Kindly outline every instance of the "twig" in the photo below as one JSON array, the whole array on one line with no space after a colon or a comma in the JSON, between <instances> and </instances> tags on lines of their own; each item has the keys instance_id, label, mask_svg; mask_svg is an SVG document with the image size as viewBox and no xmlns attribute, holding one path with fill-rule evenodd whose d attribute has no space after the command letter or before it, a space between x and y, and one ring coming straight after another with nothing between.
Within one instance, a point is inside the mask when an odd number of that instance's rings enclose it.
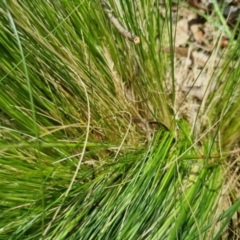
<instances>
[{"instance_id":1,"label":"twig","mask_svg":"<svg viewBox=\"0 0 240 240\"><path fill-rule=\"evenodd\" d=\"M115 27L121 35L122 35L128 39L136 44L139 44L140 42L140 38L134 34L130 33L128 30L123 27L119 21L113 14L113 12L109 6L104 0L100 0L101 5L104 11L107 15L110 21Z\"/></svg>"}]
</instances>

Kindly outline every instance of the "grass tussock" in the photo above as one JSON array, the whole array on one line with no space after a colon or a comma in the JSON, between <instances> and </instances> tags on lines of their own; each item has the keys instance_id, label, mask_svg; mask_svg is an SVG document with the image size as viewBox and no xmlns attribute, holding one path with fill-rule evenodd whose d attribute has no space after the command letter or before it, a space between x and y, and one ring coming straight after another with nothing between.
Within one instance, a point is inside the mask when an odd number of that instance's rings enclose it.
<instances>
[{"instance_id":1,"label":"grass tussock","mask_svg":"<svg viewBox=\"0 0 240 240\"><path fill-rule=\"evenodd\" d=\"M174 48L176 28L171 9L171 1L166 1L164 17L161 13L162 7L158 1L53 1L5 1L0 2L0 44L2 53L0 57L0 178L0 239L196 239L225 239L230 236L236 239L239 235L239 163L240 71L238 55L239 39L231 38L227 49L220 49L217 36L212 42L215 47L200 70L197 66L193 75L185 64L186 60L178 57ZM191 94L200 78L205 80L202 100L197 99ZM122 29L140 38L140 43L136 44L123 35ZM188 91L183 91L182 86L188 77ZM112 23L115 17L122 28L118 28ZM222 34L214 25L215 32ZM215 88L209 91L210 86Z\"/></svg>"}]
</instances>

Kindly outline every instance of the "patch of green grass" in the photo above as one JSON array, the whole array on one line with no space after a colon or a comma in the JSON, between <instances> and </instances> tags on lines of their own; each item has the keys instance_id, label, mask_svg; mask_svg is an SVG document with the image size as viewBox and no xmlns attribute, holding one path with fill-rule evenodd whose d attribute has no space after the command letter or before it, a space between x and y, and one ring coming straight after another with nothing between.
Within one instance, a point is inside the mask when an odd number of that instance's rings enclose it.
<instances>
[{"instance_id":1,"label":"patch of green grass","mask_svg":"<svg viewBox=\"0 0 240 240\"><path fill-rule=\"evenodd\" d=\"M169 58L162 50L167 45L172 45L174 40L171 31L172 16L169 11L164 19L158 11L160 4L143 1L109 1L108 3L121 24L130 32L140 37L141 42L137 45L123 37L112 24L99 1L23 1L4 1L0 3L0 33L2 54L0 56L0 109L0 238L7 239L185 239L217 239L221 234L240 204L235 196L233 206L223 211L219 206L226 187L231 183L226 180L231 168L226 168L229 158L236 159L234 148L239 142L239 61L235 59L238 43L228 50L229 57L221 71L211 76L214 80L221 79L216 90L203 104L203 113L200 117L208 119L208 124L200 128L200 136L196 138L191 130L194 126L182 119L177 119L173 111L175 99L174 82L174 51ZM166 86L170 81L173 85L172 97L167 93ZM169 68L171 79L166 79ZM231 188L226 194L232 194Z\"/></svg>"}]
</instances>

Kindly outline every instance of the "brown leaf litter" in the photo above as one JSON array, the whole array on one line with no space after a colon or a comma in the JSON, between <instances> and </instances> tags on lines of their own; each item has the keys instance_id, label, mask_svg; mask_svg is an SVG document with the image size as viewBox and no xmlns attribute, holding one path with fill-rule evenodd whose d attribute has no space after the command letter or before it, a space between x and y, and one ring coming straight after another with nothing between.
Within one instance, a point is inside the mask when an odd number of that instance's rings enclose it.
<instances>
[{"instance_id":1,"label":"brown leaf litter","mask_svg":"<svg viewBox=\"0 0 240 240\"><path fill-rule=\"evenodd\" d=\"M203 105L208 97L216 88L220 83L213 79L212 76L216 70L221 68L224 63L223 53L222 48L227 47L229 42L227 37L223 34L219 41L220 32L215 30L214 26L187 5L179 6L178 7L174 6L174 11L177 11L177 17L175 26L174 24L173 34L175 34L175 44L172 51L175 53L175 73L176 93L175 91L176 99L175 106L173 106L179 117L185 117L189 122L194 123L199 112L200 104L203 111ZM213 11L213 7L210 1L189 0L188 4L196 9L200 12L204 13ZM232 16L231 21L233 21L233 12L236 12L236 6L233 10L229 7L225 8L225 12ZM163 51L170 54L170 47L166 46ZM169 92L172 89L170 81L169 83ZM230 17L225 21L230 22ZM164 11L162 14L165 15Z\"/></svg>"},{"instance_id":2,"label":"brown leaf litter","mask_svg":"<svg viewBox=\"0 0 240 240\"><path fill-rule=\"evenodd\" d=\"M188 5L179 6L179 7L174 6L172 15L175 17L175 23L173 31L173 36L175 33L175 44L172 48L166 45L163 51L168 54L174 52L175 96L175 102L173 108L178 118L183 118L190 122L194 126L194 131L195 139L198 139L202 128L208 123L207 114L205 114L207 107L207 100L213 91L218 91L219 87L226 80L217 73L220 73L225 61L224 48L229 47L229 36L220 29L217 30L212 24L202 17L196 12L212 15L214 8L212 1L188 0ZM226 176L227 180L219 200L221 204L218 209L220 214L235 202L230 193L234 195L235 199L240 197L240 183L239 179L240 173L239 161L240 157L239 152L235 154L231 154L231 161L226 161L231 164L226 171ZM239 35L240 29L235 27L240 15L240 1L218 1L219 7L223 7L223 16L230 29L235 28L235 37ZM237 212L233 217L225 233L221 239L238 239L240 235L240 212ZM172 95L172 87L171 72L168 72L167 81L168 93ZM163 18L166 13L162 10ZM191 7L196 9L198 11L193 11ZM177 14L173 13L177 11Z\"/></svg>"}]
</instances>

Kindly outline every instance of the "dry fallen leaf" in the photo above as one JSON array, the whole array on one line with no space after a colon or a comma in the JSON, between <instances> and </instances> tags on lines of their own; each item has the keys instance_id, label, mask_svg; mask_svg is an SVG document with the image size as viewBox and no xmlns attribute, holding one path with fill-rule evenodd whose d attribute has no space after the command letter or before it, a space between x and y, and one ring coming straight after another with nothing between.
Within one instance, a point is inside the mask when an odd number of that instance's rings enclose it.
<instances>
[{"instance_id":1,"label":"dry fallen leaf","mask_svg":"<svg viewBox=\"0 0 240 240\"><path fill-rule=\"evenodd\" d=\"M189 60L189 63L188 61L187 66L190 66L193 62L194 59L193 58L191 52L189 48L181 47L176 47L172 50L174 50L174 54L175 52L179 57L183 57L188 58L185 60ZM170 53L170 47L165 47L163 51L167 53Z\"/></svg>"},{"instance_id":2,"label":"dry fallen leaf","mask_svg":"<svg viewBox=\"0 0 240 240\"><path fill-rule=\"evenodd\" d=\"M174 50L175 53L182 57L187 57L188 55L188 48L180 47L175 47ZM164 47L164 52L169 53L170 53L170 47L166 47L165 49Z\"/></svg>"},{"instance_id":3,"label":"dry fallen leaf","mask_svg":"<svg viewBox=\"0 0 240 240\"><path fill-rule=\"evenodd\" d=\"M204 41L204 34L203 30L200 29L200 25L196 24L194 24L190 26L190 29L192 33L195 40L199 43L205 42Z\"/></svg>"},{"instance_id":4,"label":"dry fallen leaf","mask_svg":"<svg viewBox=\"0 0 240 240\"><path fill-rule=\"evenodd\" d=\"M209 60L209 56L206 54L202 52L194 51L192 53L193 60L194 58L194 63L199 67L204 67L208 61Z\"/></svg>"},{"instance_id":5,"label":"dry fallen leaf","mask_svg":"<svg viewBox=\"0 0 240 240\"><path fill-rule=\"evenodd\" d=\"M190 5L198 9L206 10L206 8L203 3L202 3L197 0L188 0L189 5Z\"/></svg>"},{"instance_id":6,"label":"dry fallen leaf","mask_svg":"<svg viewBox=\"0 0 240 240\"><path fill-rule=\"evenodd\" d=\"M181 86L181 90L184 92L185 92L189 93L189 97L190 96L197 98L198 100L202 100L204 95L203 86Z\"/></svg>"},{"instance_id":7,"label":"dry fallen leaf","mask_svg":"<svg viewBox=\"0 0 240 240\"><path fill-rule=\"evenodd\" d=\"M212 82L208 85L210 86L201 85L203 86L181 86L181 90L184 92L187 92L189 96L191 96L197 98L198 100L202 100L204 96L206 93L209 94L214 91L216 84L216 82Z\"/></svg>"},{"instance_id":8,"label":"dry fallen leaf","mask_svg":"<svg viewBox=\"0 0 240 240\"><path fill-rule=\"evenodd\" d=\"M220 44L220 45L222 48L226 48L227 47L229 43L229 39L226 37L222 37Z\"/></svg>"},{"instance_id":9,"label":"dry fallen leaf","mask_svg":"<svg viewBox=\"0 0 240 240\"><path fill-rule=\"evenodd\" d=\"M186 44L189 38L188 27L188 20L186 19L182 19L177 22L176 31L175 46L178 47L184 44Z\"/></svg>"}]
</instances>

